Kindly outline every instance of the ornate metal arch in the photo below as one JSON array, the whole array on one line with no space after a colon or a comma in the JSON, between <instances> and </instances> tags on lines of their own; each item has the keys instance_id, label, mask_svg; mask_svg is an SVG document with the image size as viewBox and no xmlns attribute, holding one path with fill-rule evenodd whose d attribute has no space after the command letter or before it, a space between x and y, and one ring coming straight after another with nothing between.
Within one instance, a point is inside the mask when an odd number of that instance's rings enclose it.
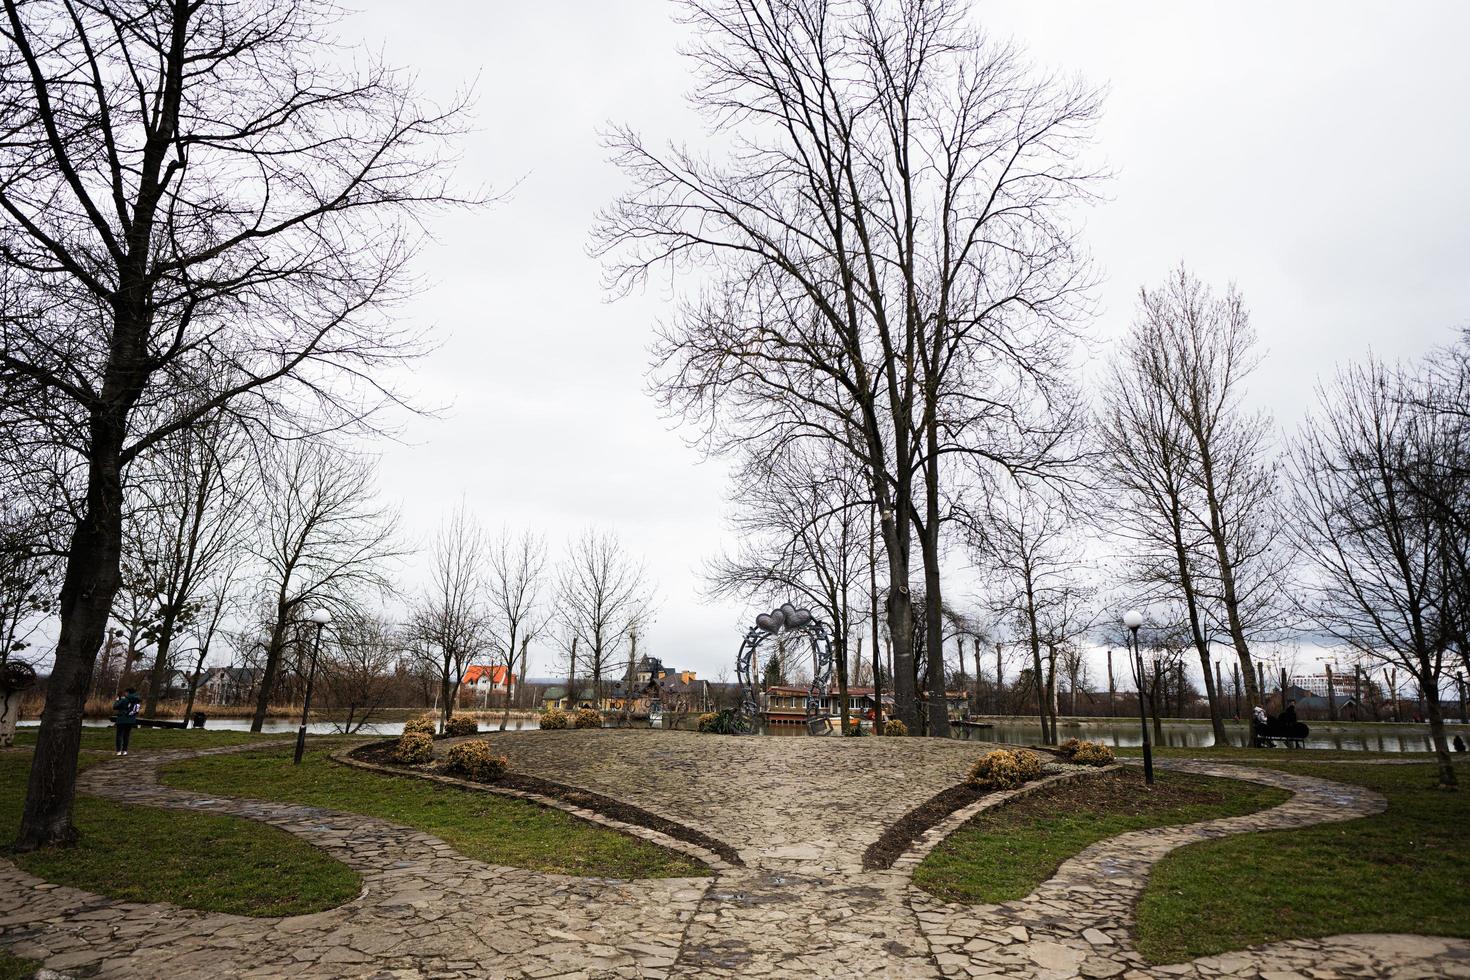
<instances>
[{"instance_id":1,"label":"ornate metal arch","mask_svg":"<svg viewBox=\"0 0 1470 980\"><path fill-rule=\"evenodd\" d=\"M760 715L758 667L761 646L779 639L804 638L810 643L816 666L806 705L806 723L810 734L828 734L832 730L830 714L821 712L821 700L829 689L834 666L829 636L824 623L814 617L809 610L787 603L770 613L757 616L755 625L748 629L742 641L737 658L736 670L741 689L741 702L735 714L733 730L739 735L756 732Z\"/></svg>"}]
</instances>

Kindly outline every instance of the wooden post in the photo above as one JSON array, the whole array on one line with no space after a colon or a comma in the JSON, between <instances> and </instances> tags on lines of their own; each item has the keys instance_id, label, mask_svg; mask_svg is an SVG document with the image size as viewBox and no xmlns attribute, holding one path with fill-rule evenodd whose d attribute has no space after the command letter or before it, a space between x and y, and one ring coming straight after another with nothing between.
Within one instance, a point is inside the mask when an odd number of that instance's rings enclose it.
<instances>
[{"instance_id":1,"label":"wooden post","mask_svg":"<svg viewBox=\"0 0 1470 980\"><path fill-rule=\"evenodd\" d=\"M1360 664L1354 664L1354 702L1355 706L1354 710L1355 720L1361 720L1362 702L1362 673Z\"/></svg>"}]
</instances>

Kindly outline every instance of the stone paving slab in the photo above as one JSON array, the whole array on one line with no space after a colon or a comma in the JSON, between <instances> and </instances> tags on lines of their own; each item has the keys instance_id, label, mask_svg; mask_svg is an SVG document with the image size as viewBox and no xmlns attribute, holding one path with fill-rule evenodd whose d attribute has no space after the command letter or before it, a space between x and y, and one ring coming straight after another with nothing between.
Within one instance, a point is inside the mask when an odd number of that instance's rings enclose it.
<instances>
[{"instance_id":1,"label":"stone paving slab","mask_svg":"<svg viewBox=\"0 0 1470 980\"><path fill-rule=\"evenodd\" d=\"M1384 801L1365 789L1283 772L1207 763L1166 763L1166 767L1276 784L1296 794L1279 807L1253 815L1122 835L1082 851L1026 899L1001 905L963 906L941 902L911 886L910 869L951 825L925 836L887 872L862 871L861 853L904 812L958 780L987 744L914 739L733 738L674 732L519 732L484 736L519 769L650 809L736 847L747 867L722 867L714 878L618 882L550 875L474 862L434 837L383 821L311 807L208 797L156 785L159 765L199 753L140 754L85 772L83 791L139 803L228 813L278 826L326 850L364 875L363 894L342 908L307 916L257 919L117 902L39 881L0 860L0 944L78 976L136 978L166 975L402 980L473 977L1032 977L1224 977L1278 978L1470 976L1470 942L1409 936L1344 936L1277 944L1173 966L1149 967L1132 947L1133 907L1153 863L1173 848L1197 839L1351 818L1380 810ZM998 793L955 819L1004 798Z\"/></svg>"}]
</instances>

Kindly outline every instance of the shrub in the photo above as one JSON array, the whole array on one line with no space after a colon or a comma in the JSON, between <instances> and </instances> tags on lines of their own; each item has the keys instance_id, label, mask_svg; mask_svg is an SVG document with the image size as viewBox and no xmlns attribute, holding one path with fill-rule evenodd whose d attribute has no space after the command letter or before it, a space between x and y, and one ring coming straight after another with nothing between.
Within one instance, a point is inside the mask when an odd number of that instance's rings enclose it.
<instances>
[{"instance_id":1,"label":"shrub","mask_svg":"<svg viewBox=\"0 0 1470 980\"><path fill-rule=\"evenodd\" d=\"M433 759L433 739L431 735L416 731L407 733L400 737L394 751L394 758L399 762L404 764L415 765L426 763Z\"/></svg>"},{"instance_id":2,"label":"shrub","mask_svg":"<svg viewBox=\"0 0 1470 980\"><path fill-rule=\"evenodd\" d=\"M972 784L983 788L1000 789L1013 789L1041 775L1041 760L1032 752L997 749L980 758L971 769L968 781Z\"/></svg>"},{"instance_id":3,"label":"shrub","mask_svg":"<svg viewBox=\"0 0 1470 980\"><path fill-rule=\"evenodd\" d=\"M1097 766L1109 765L1116 761L1114 752L1110 747L1100 742L1085 742L1071 755L1071 761L1078 764Z\"/></svg>"},{"instance_id":4,"label":"shrub","mask_svg":"<svg viewBox=\"0 0 1470 980\"><path fill-rule=\"evenodd\" d=\"M478 724L475 718L471 716L454 716L449 721L447 727L447 734L454 737L461 737L474 735L478 733Z\"/></svg>"},{"instance_id":5,"label":"shrub","mask_svg":"<svg viewBox=\"0 0 1470 980\"><path fill-rule=\"evenodd\" d=\"M434 716L430 714L425 714L409 718L404 724L403 734L415 733L428 735L432 738L436 731L437 725Z\"/></svg>"},{"instance_id":6,"label":"shrub","mask_svg":"<svg viewBox=\"0 0 1470 980\"><path fill-rule=\"evenodd\" d=\"M1072 737L1061 743L1057 750L1058 754L1063 758L1067 760L1071 760L1076 751L1085 743L1074 737Z\"/></svg>"},{"instance_id":7,"label":"shrub","mask_svg":"<svg viewBox=\"0 0 1470 980\"><path fill-rule=\"evenodd\" d=\"M890 719L884 723L883 734L886 736L907 736L909 733L906 724L902 721L898 719Z\"/></svg>"},{"instance_id":8,"label":"shrub","mask_svg":"<svg viewBox=\"0 0 1470 980\"><path fill-rule=\"evenodd\" d=\"M713 733L718 731L720 720L720 714L713 712L700 714L697 724L697 731L704 733Z\"/></svg>"},{"instance_id":9,"label":"shrub","mask_svg":"<svg viewBox=\"0 0 1470 980\"><path fill-rule=\"evenodd\" d=\"M539 720L539 727L544 730L549 729L559 730L568 728L568 715L563 711L556 708L550 708L542 713Z\"/></svg>"},{"instance_id":10,"label":"shrub","mask_svg":"<svg viewBox=\"0 0 1470 980\"><path fill-rule=\"evenodd\" d=\"M490 782L502 777L508 771L509 763L507 757L493 754L488 744L483 741L470 741L455 745L449 749L442 769L447 774L482 782Z\"/></svg>"},{"instance_id":11,"label":"shrub","mask_svg":"<svg viewBox=\"0 0 1470 980\"><path fill-rule=\"evenodd\" d=\"M593 729L602 727L603 719L600 712L592 708L582 708L577 711L572 719L573 728L582 729Z\"/></svg>"}]
</instances>

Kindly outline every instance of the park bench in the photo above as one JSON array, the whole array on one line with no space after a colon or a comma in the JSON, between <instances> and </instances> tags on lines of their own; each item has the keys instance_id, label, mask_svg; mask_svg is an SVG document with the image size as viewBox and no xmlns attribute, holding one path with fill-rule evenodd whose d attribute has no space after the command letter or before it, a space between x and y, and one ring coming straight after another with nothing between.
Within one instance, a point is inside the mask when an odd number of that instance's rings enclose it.
<instances>
[{"instance_id":1,"label":"park bench","mask_svg":"<svg viewBox=\"0 0 1470 980\"><path fill-rule=\"evenodd\" d=\"M1264 726L1254 722L1253 727L1253 746L1261 748L1274 748L1278 742L1289 748L1304 749L1304 740L1308 733L1307 726L1298 724L1297 728L1301 731L1295 731L1290 734L1284 734L1273 726Z\"/></svg>"}]
</instances>

